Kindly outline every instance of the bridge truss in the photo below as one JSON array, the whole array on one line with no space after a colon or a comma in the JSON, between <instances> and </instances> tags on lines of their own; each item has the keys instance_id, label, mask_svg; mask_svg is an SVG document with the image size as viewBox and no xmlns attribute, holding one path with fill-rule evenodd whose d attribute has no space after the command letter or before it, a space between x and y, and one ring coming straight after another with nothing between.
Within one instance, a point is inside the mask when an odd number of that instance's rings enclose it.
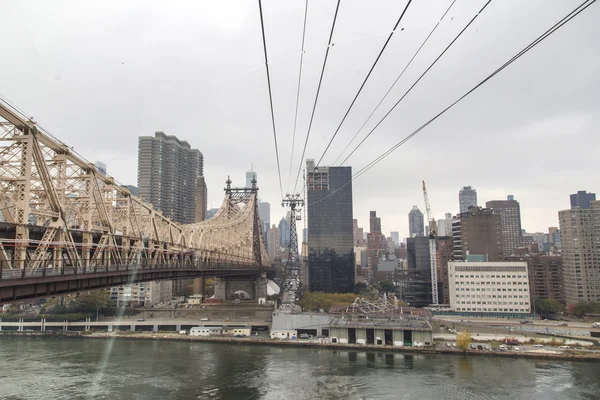
<instances>
[{"instance_id":1,"label":"bridge truss","mask_svg":"<svg viewBox=\"0 0 600 400\"><path fill-rule=\"evenodd\" d=\"M262 237L258 211L256 185L248 189L233 189L228 178L224 201L220 209L212 219L194 224L183 225L174 222L107 176L100 172L96 167L73 152L68 146L51 136L30 119L24 116L7 104L0 102L0 220L0 257L1 279L32 276L96 271L102 267L118 266L125 269L149 266L216 269L231 266L256 270L271 265Z\"/></svg>"}]
</instances>

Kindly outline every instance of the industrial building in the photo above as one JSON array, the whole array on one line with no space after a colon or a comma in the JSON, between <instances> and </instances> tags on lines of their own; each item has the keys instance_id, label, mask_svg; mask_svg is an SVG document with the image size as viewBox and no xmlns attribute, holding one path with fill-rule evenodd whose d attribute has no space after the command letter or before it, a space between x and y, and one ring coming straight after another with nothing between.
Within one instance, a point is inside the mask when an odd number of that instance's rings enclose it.
<instances>
[{"instance_id":1,"label":"industrial building","mask_svg":"<svg viewBox=\"0 0 600 400\"><path fill-rule=\"evenodd\" d=\"M297 314L278 312L274 313L271 331L271 339L295 339L304 334L308 334L330 343L365 345L399 346L412 346L419 347L433 345L433 339L432 328L427 319L414 308L398 306L394 298L389 300L384 298L378 302L372 303L363 299L358 299L352 304L348 306L340 306L332 308L328 314Z\"/></svg>"}]
</instances>

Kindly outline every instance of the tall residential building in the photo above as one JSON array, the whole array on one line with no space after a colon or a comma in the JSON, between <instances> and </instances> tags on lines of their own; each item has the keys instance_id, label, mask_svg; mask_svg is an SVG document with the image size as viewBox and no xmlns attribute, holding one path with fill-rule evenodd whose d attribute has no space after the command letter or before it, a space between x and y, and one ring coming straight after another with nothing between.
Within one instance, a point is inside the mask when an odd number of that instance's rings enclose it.
<instances>
[{"instance_id":1,"label":"tall residential building","mask_svg":"<svg viewBox=\"0 0 600 400\"><path fill-rule=\"evenodd\" d=\"M440 303L445 304L449 304L449 286L448 267L448 263L453 260L453 242L452 237L446 236L438 236L436 239L436 260L438 284L438 294Z\"/></svg>"},{"instance_id":2,"label":"tall residential building","mask_svg":"<svg viewBox=\"0 0 600 400\"><path fill-rule=\"evenodd\" d=\"M370 211L370 233L377 232L381 233L381 218L377 217L376 215L376 211Z\"/></svg>"},{"instance_id":3,"label":"tall residential building","mask_svg":"<svg viewBox=\"0 0 600 400\"><path fill-rule=\"evenodd\" d=\"M589 209L591 202L596 200L596 193L589 193L584 190L583 191L579 191L575 194L570 194L570 201L571 209L578 208Z\"/></svg>"},{"instance_id":4,"label":"tall residential building","mask_svg":"<svg viewBox=\"0 0 600 400\"><path fill-rule=\"evenodd\" d=\"M528 269L526 262L452 262L448 263L450 309L454 311L471 313L516 314L527 314L531 312Z\"/></svg>"},{"instance_id":5,"label":"tall residential building","mask_svg":"<svg viewBox=\"0 0 600 400\"><path fill-rule=\"evenodd\" d=\"M399 232L395 231L391 231L393 232L390 232L390 236L395 246L395 247L399 247L400 243L400 239Z\"/></svg>"},{"instance_id":6,"label":"tall residential building","mask_svg":"<svg viewBox=\"0 0 600 400\"><path fill-rule=\"evenodd\" d=\"M197 179L196 190L196 222L200 222L206 220L207 206L207 187L205 179L202 175Z\"/></svg>"},{"instance_id":7,"label":"tall residential building","mask_svg":"<svg viewBox=\"0 0 600 400\"><path fill-rule=\"evenodd\" d=\"M246 172L246 188L252 188L252 180L256 180L257 182L257 173L252 171L248 171L250 172Z\"/></svg>"},{"instance_id":8,"label":"tall residential building","mask_svg":"<svg viewBox=\"0 0 600 400\"><path fill-rule=\"evenodd\" d=\"M516 201L512 195L508 195L506 200L498 200L486 202L486 207L492 209L493 211L501 216L502 232L502 249L504 256L510 256L516 253L516 249L524 245L524 239L522 236L520 206L518 201ZM530 237L527 241L528 243L531 239Z\"/></svg>"},{"instance_id":9,"label":"tall residential building","mask_svg":"<svg viewBox=\"0 0 600 400\"><path fill-rule=\"evenodd\" d=\"M351 167L326 167L320 166L316 170L314 160L310 159L307 162L307 201L308 223L308 241L309 289L313 291L334 292L351 292L354 287L355 263L353 245L353 212L352 189L352 172Z\"/></svg>"},{"instance_id":10,"label":"tall residential building","mask_svg":"<svg viewBox=\"0 0 600 400\"><path fill-rule=\"evenodd\" d=\"M107 175L107 165L104 163L100 161L96 161L94 164L94 165L99 172L104 175Z\"/></svg>"},{"instance_id":11,"label":"tall residential building","mask_svg":"<svg viewBox=\"0 0 600 400\"><path fill-rule=\"evenodd\" d=\"M470 186L464 186L459 192L459 207L460 213L467 212L470 207L477 207L477 191Z\"/></svg>"},{"instance_id":12,"label":"tall residential building","mask_svg":"<svg viewBox=\"0 0 600 400\"><path fill-rule=\"evenodd\" d=\"M504 259L502 248L502 231L501 216L495 213L490 209L484 209L480 207L471 207L468 212L460 213L453 221L452 227L453 249L453 260L460 261L466 260L466 256L470 254L486 255L488 261L500 261Z\"/></svg>"},{"instance_id":13,"label":"tall residential building","mask_svg":"<svg viewBox=\"0 0 600 400\"><path fill-rule=\"evenodd\" d=\"M280 220L279 224L280 238L280 246L283 248L287 248L289 244L290 238L290 223L288 219L284 217Z\"/></svg>"},{"instance_id":14,"label":"tall residential building","mask_svg":"<svg viewBox=\"0 0 600 400\"><path fill-rule=\"evenodd\" d=\"M176 136L167 135L162 132L155 132L155 136L139 136L138 171L138 179L139 193L142 198L151 203L166 216L176 222L185 223L194 223L196 219L196 189L197 179L203 175L203 155L199 150L191 148L187 142L179 140Z\"/></svg>"},{"instance_id":15,"label":"tall residential building","mask_svg":"<svg viewBox=\"0 0 600 400\"><path fill-rule=\"evenodd\" d=\"M592 201L589 208L577 208L559 211L559 218L563 266L565 299L568 304L574 304L581 301L590 302L600 302L600 201Z\"/></svg>"},{"instance_id":16,"label":"tall residential building","mask_svg":"<svg viewBox=\"0 0 600 400\"><path fill-rule=\"evenodd\" d=\"M364 232L363 228L362 228L358 226L358 221L357 219L353 219L353 228L354 246L362 246L365 244L365 240L363 238Z\"/></svg>"},{"instance_id":17,"label":"tall residential building","mask_svg":"<svg viewBox=\"0 0 600 400\"><path fill-rule=\"evenodd\" d=\"M409 214L409 237L425 236L424 227L424 218L423 214L415 204Z\"/></svg>"},{"instance_id":18,"label":"tall residential building","mask_svg":"<svg viewBox=\"0 0 600 400\"><path fill-rule=\"evenodd\" d=\"M446 213L444 219L438 219L437 224L437 236L452 236L452 225L453 217L451 213Z\"/></svg>"},{"instance_id":19,"label":"tall residential building","mask_svg":"<svg viewBox=\"0 0 600 400\"><path fill-rule=\"evenodd\" d=\"M272 225L268 232L268 250L269 256L272 262L275 258L279 258L281 255L280 238L281 240L280 231L276 225Z\"/></svg>"},{"instance_id":20,"label":"tall residential building","mask_svg":"<svg viewBox=\"0 0 600 400\"><path fill-rule=\"evenodd\" d=\"M130 306L134 307L149 306L162 302L166 302L171 300L173 296L173 281L157 281L155 282L149 282L130 285L119 286L110 288L110 294L111 300L115 301L118 306Z\"/></svg>"},{"instance_id":21,"label":"tall residential building","mask_svg":"<svg viewBox=\"0 0 600 400\"><path fill-rule=\"evenodd\" d=\"M530 257L526 258L528 264L529 278L532 298L549 299L554 299L564 303L564 290L563 267L562 256L535 255Z\"/></svg>"}]
</instances>

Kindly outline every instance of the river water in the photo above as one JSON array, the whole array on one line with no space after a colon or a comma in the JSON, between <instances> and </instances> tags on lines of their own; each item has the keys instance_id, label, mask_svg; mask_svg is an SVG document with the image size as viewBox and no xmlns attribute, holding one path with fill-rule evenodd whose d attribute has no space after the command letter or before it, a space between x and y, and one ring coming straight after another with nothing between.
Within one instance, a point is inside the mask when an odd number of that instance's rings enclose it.
<instances>
[{"instance_id":1,"label":"river water","mask_svg":"<svg viewBox=\"0 0 600 400\"><path fill-rule=\"evenodd\" d=\"M422 399L449 400L480 399L600 399L600 363L585 362L544 361L487 357L469 357L450 355L424 355L301 348L295 348L196 342L60 338L2 338L0 342L0 399L278 399Z\"/></svg>"}]
</instances>

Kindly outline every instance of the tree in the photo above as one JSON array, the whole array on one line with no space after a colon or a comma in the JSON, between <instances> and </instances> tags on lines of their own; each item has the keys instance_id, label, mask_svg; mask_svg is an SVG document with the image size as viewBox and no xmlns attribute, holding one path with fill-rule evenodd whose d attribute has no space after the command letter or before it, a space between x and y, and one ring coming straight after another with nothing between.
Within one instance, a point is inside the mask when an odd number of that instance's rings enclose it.
<instances>
[{"instance_id":1,"label":"tree","mask_svg":"<svg viewBox=\"0 0 600 400\"><path fill-rule=\"evenodd\" d=\"M359 294L367 290L367 285L363 282L359 282L355 284L354 291L355 294Z\"/></svg>"},{"instance_id":2,"label":"tree","mask_svg":"<svg viewBox=\"0 0 600 400\"><path fill-rule=\"evenodd\" d=\"M380 289L383 292L387 294L391 292L395 292L396 287L395 286L393 283L394 282L387 281L383 281L379 283Z\"/></svg>"},{"instance_id":3,"label":"tree","mask_svg":"<svg viewBox=\"0 0 600 400\"><path fill-rule=\"evenodd\" d=\"M472 340L472 336L471 335L468 331L464 330L457 334L456 339L456 344L457 348L458 348L464 352L466 352L470 345Z\"/></svg>"},{"instance_id":4,"label":"tree","mask_svg":"<svg viewBox=\"0 0 600 400\"><path fill-rule=\"evenodd\" d=\"M543 299L535 298L535 311L539 314L543 315L560 313L558 312L563 311L564 307L560 302L555 299Z\"/></svg>"},{"instance_id":5,"label":"tree","mask_svg":"<svg viewBox=\"0 0 600 400\"><path fill-rule=\"evenodd\" d=\"M112 302L110 299L110 292L103 290L98 290L85 293L81 293L68 305L69 312L82 313L95 313L99 307L103 308L113 306Z\"/></svg>"}]
</instances>

